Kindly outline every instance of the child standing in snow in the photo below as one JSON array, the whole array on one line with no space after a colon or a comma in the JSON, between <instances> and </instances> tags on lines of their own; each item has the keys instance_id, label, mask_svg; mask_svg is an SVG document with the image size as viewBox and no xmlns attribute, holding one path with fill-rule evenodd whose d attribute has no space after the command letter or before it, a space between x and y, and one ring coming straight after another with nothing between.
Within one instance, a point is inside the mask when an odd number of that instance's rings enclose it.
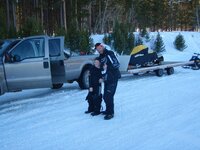
<instances>
[{"instance_id":1,"label":"child standing in snow","mask_svg":"<svg viewBox=\"0 0 200 150\"><path fill-rule=\"evenodd\" d=\"M87 113L91 113L92 116L95 116L100 114L101 105L102 99L101 88L102 76L100 66L100 61L98 57L94 59L94 64L90 70L89 81L89 89L88 94L86 98L86 99L88 102L88 110L84 112L87 114Z\"/></svg>"}]
</instances>

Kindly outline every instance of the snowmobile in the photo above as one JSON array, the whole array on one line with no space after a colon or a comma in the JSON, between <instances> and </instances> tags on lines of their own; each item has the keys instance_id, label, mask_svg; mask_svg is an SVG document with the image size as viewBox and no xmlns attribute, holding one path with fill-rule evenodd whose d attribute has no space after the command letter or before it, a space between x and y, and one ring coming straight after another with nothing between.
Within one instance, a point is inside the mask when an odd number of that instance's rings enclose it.
<instances>
[{"instance_id":1,"label":"snowmobile","mask_svg":"<svg viewBox=\"0 0 200 150\"><path fill-rule=\"evenodd\" d=\"M199 70L200 68L200 53L194 53L194 54L189 61L194 61L194 63L192 64L188 64L190 65L183 66L183 68L190 68L194 70Z\"/></svg>"},{"instance_id":2,"label":"snowmobile","mask_svg":"<svg viewBox=\"0 0 200 150\"><path fill-rule=\"evenodd\" d=\"M132 50L128 68L131 69L139 68L144 67L150 67L156 65L160 65L164 61L164 57L160 55L159 56L156 52L150 51L149 51L148 47L147 47L144 45L140 45L136 47Z\"/></svg>"}]
</instances>

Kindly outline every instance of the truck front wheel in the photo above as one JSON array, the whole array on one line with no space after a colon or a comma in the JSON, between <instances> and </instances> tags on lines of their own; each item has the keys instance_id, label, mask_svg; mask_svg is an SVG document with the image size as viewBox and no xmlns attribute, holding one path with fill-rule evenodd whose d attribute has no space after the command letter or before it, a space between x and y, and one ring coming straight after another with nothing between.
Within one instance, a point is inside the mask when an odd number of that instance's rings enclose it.
<instances>
[{"instance_id":1,"label":"truck front wheel","mask_svg":"<svg viewBox=\"0 0 200 150\"><path fill-rule=\"evenodd\" d=\"M86 68L83 70L79 79L77 82L78 82L79 86L81 89L85 89L89 88L89 68L90 67Z\"/></svg>"},{"instance_id":2,"label":"truck front wheel","mask_svg":"<svg viewBox=\"0 0 200 150\"><path fill-rule=\"evenodd\" d=\"M63 83L58 83L60 84L54 84L52 85L52 89L60 89L63 85Z\"/></svg>"}]
</instances>

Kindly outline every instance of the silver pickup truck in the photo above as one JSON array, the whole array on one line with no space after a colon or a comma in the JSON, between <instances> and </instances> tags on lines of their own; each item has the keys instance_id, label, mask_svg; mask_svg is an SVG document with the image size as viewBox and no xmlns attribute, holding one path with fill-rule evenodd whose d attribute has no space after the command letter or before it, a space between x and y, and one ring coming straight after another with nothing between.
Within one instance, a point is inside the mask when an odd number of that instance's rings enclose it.
<instances>
[{"instance_id":1,"label":"silver pickup truck","mask_svg":"<svg viewBox=\"0 0 200 150\"><path fill-rule=\"evenodd\" d=\"M4 94L5 92L20 91L24 89L43 88L49 87L54 89L62 87L63 83L77 81L81 89L88 88L88 79L89 69L93 62L95 55L73 56L65 57L64 52L64 37L50 37L45 35L43 36L36 36L28 37L23 39L7 40L1 41L0 46L0 95Z\"/></svg>"}]
</instances>

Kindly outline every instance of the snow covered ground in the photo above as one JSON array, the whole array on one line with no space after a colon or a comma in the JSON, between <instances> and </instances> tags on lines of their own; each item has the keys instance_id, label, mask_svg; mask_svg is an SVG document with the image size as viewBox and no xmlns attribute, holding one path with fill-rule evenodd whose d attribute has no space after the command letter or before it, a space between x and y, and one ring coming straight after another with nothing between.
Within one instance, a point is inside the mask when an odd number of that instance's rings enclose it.
<instances>
[{"instance_id":1,"label":"snow covered ground","mask_svg":"<svg viewBox=\"0 0 200 150\"><path fill-rule=\"evenodd\" d=\"M128 75L120 79L115 97L115 117L111 120L103 120L103 115L93 117L88 114L83 114L87 107L87 102L84 100L88 90L80 90L77 83L67 84L60 90L45 89L27 90L16 93L8 93L0 97L0 140L1 150L96 150L188 150L200 150L200 93L199 88L200 70L196 71L177 67L174 74L170 76L165 75L162 77L158 77L152 74L137 76ZM166 47L175 51L165 53L167 58L187 60L191 57L192 53L200 50L200 44L198 39L200 33L186 33L187 37L189 42L188 47L185 52L176 52L166 39ZM163 33L162 36L167 39L169 35L174 33ZM193 40L189 40L191 35L198 37ZM95 38L100 40L100 35Z\"/></svg>"}]
</instances>

